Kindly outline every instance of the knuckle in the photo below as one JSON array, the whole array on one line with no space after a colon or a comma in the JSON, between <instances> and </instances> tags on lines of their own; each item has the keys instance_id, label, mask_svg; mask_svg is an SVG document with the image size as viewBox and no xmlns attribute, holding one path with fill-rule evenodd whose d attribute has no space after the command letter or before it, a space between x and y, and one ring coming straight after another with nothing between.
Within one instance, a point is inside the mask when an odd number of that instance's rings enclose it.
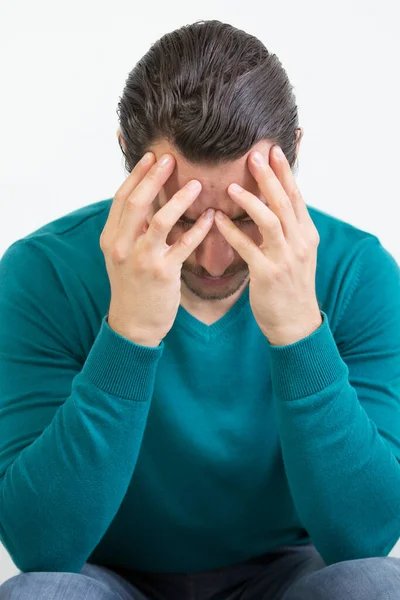
<instances>
[{"instance_id":1,"label":"knuckle","mask_svg":"<svg viewBox=\"0 0 400 600\"><path fill-rule=\"evenodd\" d=\"M286 263L281 262L283 263L276 264L274 263L270 268L268 274L269 281L280 282L286 279Z\"/></svg>"},{"instance_id":2,"label":"knuckle","mask_svg":"<svg viewBox=\"0 0 400 600\"><path fill-rule=\"evenodd\" d=\"M122 263L127 260L126 259L128 254L126 247L126 245L121 243L120 241L116 241L113 245L113 246L111 250L110 255L114 263Z\"/></svg>"},{"instance_id":3,"label":"knuckle","mask_svg":"<svg viewBox=\"0 0 400 600\"><path fill-rule=\"evenodd\" d=\"M180 238L179 243L179 244L185 248L185 249L189 249L192 247L193 243L193 236L191 235L185 234Z\"/></svg>"},{"instance_id":4,"label":"knuckle","mask_svg":"<svg viewBox=\"0 0 400 600\"><path fill-rule=\"evenodd\" d=\"M271 219L270 228L273 234L277 234L280 233L282 227L281 224L280 219L276 216L272 216Z\"/></svg>"},{"instance_id":5,"label":"knuckle","mask_svg":"<svg viewBox=\"0 0 400 600\"><path fill-rule=\"evenodd\" d=\"M158 233L162 233L166 230L166 226L162 217L157 212L153 217L151 221L150 225L154 231Z\"/></svg>"},{"instance_id":6,"label":"knuckle","mask_svg":"<svg viewBox=\"0 0 400 600\"><path fill-rule=\"evenodd\" d=\"M293 270L292 263L289 258L285 258L271 270L271 278L276 281L283 284L287 281L288 276L290 276Z\"/></svg>"},{"instance_id":7,"label":"knuckle","mask_svg":"<svg viewBox=\"0 0 400 600\"><path fill-rule=\"evenodd\" d=\"M153 264L152 271L153 275L156 280L162 280L165 278L166 272L165 266L163 262L159 261L158 261Z\"/></svg>"},{"instance_id":8,"label":"knuckle","mask_svg":"<svg viewBox=\"0 0 400 600\"><path fill-rule=\"evenodd\" d=\"M303 262L307 260L308 260L310 254L310 250L307 244L303 241L304 242L300 242L297 248L297 252L296 253L299 260Z\"/></svg>"},{"instance_id":9,"label":"knuckle","mask_svg":"<svg viewBox=\"0 0 400 600\"><path fill-rule=\"evenodd\" d=\"M126 205L128 209L138 208L138 202L135 193L131 193L128 197L126 201Z\"/></svg>"},{"instance_id":10,"label":"knuckle","mask_svg":"<svg viewBox=\"0 0 400 600\"><path fill-rule=\"evenodd\" d=\"M106 235L104 231L103 231L100 236L99 240L99 244L102 251L106 250L107 243L106 240Z\"/></svg>"},{"instance_id":11,"label":"knuckle","mask_svg":"<svg viewBox=\"0 0 400 600\"><path fill-rule=\"evenodd\" d=\"M141 274L145 273L148 270L149 266L149 259L145 252L139 252L135 254L135 255L132 262L133 263L133 267L136 273Z\"/></svg>"},{"instance_id":12,"label":"knuckle","mask_svg":"<svg viewBox=\"0 0 400 600\"><path fill-rule=\"evenodd\" d=\"M298 203L300 203L303 199L301 192L298 186L296 184L291 191L290 196L291 197L293 202Z\"/></svg>"},{"instance_id":13,"label":"knuckle","mask_svg":"<svg viewBox=\"0 0 400 600\"><path fill-rule=\"evenodd\" d=\"M279 209L286 210L292 207L292 202L290 198L286 195L283 195L280 199L278 203L278 205Z\"/></svg>"},{"instance_id":14,"label":"knuckle","mask_svg":"<svg viewBox=\"0 0 400 600\"><path fill-rule=\"evenodd\" d=\"M320 242L320 236L317 230L315 230L312 236L312 241L314 245L314 247L318 247Z\"/></svg>"},{"instance_id":15,"label":"knuckle","mask_svg":"<svg viewBox=\"0 0 400 600\"><path fill-rule=\"evenodd\" d=\"M185 249L187 248L191 248L193 244L193 235L192 231L188 231L188 232L183 234L179 239L178 241L179 245L184 247Z\"/></svg>"},{"instance_id":16,"label":"knuckle","mask_svg":"<svg viewBox=\"0 0 400 600\"><path fill-rule=\"evenodd\" d=\"M118 204L123 201L123 194L121 188L115 193L113 200L115 204L116 203Z\"/></svg>"}]
</instances>

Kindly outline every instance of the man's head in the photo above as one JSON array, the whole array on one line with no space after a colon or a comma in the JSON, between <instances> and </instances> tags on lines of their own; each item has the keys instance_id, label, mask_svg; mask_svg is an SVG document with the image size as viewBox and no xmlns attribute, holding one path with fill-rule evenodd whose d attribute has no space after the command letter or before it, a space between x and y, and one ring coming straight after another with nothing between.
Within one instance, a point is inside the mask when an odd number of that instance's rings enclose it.
<instances>
[{"instance_id":1,"label":"man's head","mask_svg":"<svg viewBox=\"0 0 400 600\"><path fill-rule=\"evenodd\" d=\"M117 135L125 160L126 171L130 172L146 151L152 151L158 160L166 151L175 157L175 169L156 197L147 220L192 178L202 182L202 191L168 236L167 243L171 245L208 207L219 208L232 218L239 228L259 245L262 240L257 226L248 215L241 218L242 210L227 193L228 184L235 182L266 202L247 166L247 157L251 150L260 149L266 157L274 143L281 146L291 166L295 163L303 130L298 127L297 109L291 86L277 57L270 54L257 38L220 21L205 21L184 27L162 37L139 62L129 75L118 108L120 127ZM248 282L248 266L213 224L206 237L182 266L182 281L193 295L203 300L221 300L234 294ZM221 284L206 283L197 277L216 277L233 274L232 278ZM184 219L193 222L185 225Z\"/></svg>"}]
</instances>

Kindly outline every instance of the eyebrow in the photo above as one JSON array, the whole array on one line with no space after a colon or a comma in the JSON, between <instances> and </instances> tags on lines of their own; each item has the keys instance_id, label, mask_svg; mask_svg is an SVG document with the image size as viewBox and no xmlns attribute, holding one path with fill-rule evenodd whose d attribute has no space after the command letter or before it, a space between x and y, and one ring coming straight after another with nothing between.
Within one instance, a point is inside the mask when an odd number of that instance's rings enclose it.
<instances>
[{"instance_id":1,"label":"eyebrow","mask_svg":"<svg viewBox=\"0 0 400 600\"><path fill-rule=\"evenodd\" d=\"M230 218L233 222L238 221L240 221L247 218L250 218L248 214L244 211L241 212L241 213L234 218ZM197 222L197 218L196 220L190 219L184 215L182 215L179 220L181 220L181 221L189 224L193 224Z\"/></svg>"}]
</instances>

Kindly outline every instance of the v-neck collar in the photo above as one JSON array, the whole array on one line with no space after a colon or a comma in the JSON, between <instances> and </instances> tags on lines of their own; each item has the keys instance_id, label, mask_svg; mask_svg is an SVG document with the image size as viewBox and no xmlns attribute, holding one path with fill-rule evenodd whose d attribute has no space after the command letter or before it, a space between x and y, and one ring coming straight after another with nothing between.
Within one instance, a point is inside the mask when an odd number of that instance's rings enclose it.
<instances>
[{"instance_id":1,"label":"v-neck collar","mask_svg":"<svg viewBox=\"0 0 400 600\"><path fill-rule=\"evenodd\" d=\"M249 282L242 294L233 306L219 319L210 325L208 325L199 320L190 313L180 304L175 321L174 326L182 327L205 341L209 341L217 336L235 323L241 314L241 313L251 309L249 302Z\"/></svg>"}]
</instances>

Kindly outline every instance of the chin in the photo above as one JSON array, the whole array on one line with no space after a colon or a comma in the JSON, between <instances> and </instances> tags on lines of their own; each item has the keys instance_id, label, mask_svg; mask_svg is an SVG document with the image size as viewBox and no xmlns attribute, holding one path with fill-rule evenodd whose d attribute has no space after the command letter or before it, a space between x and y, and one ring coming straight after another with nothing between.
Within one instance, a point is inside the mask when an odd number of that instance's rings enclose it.
<instances>
[{"instance_id":1,"label":"chin","mask_svg":"<svg viewBox=\"0 0 400 600\"><path fill-rule=\"evenodd\" d=\"M240 290L244 285L248 277L248 272L237 272L226 282L215 284L214 286L212 282L208 284L204 284L198 276L191 272L185 272L181 271L181 279L187 289L198 298L205 300L222 300L231 296Z\"/></svg>"}]
</instances>

